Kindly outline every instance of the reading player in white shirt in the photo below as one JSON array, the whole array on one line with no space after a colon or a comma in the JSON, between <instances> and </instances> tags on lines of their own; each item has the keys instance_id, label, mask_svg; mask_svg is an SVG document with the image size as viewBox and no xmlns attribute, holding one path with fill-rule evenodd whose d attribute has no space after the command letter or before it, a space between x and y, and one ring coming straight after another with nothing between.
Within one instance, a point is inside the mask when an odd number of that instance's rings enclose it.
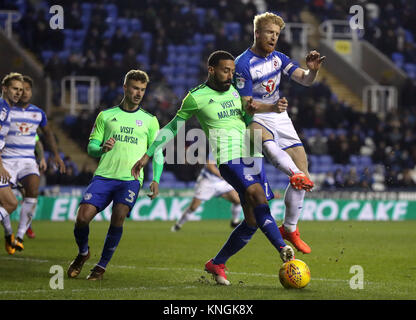
<instances>
[{"instance_id":1,"label":"reading player in white shirt","mask_svg":"<svg viewBox=\"0 0 416 320\"><path fill-rule=\"evenodd\" d=\"M24 251L23 238L31 222L36 209L39 184L39 169L35 157L36 132L38 127L42 130L51 149L54 162L59 168L61 173L65 173L65 165L59 154L56 142L52 132L47 123L47 118L42 109L30 103L32 96L32 92L33 80L27 76L23 76L23 94L18 103L10 108L10 128L5 139L5 145L2 151L2 157L4 166L11 175L10 184L16 186L19 181L25 190L25 194L21 208L19 224L14 243L14 248L19 251ZM5 235L13 235L13 232L9 216L3 220L3 224L5 231Z\"/></svg>"},{"instance_id":2,"label":"reading player in white shirt","mask_svg":"<svg viewBox=\"0 0 416 320\"><path fill-rule=\"evenodd\" d=\"M312 252L310 247L301 240L297 224L302 208L305 190L309 190L314 186L309 177L307 157L303 146L286 111L287 105L287 99L279 97L279 89L282 73L299 83L309 87L313 82L324 58L316 51L311 51L306 57L306 63L308 70L301 68L283 53L274 50L279 36L285 24L282 18L272 13L267 12L254 17L254 44L239 56L236 61L235 86L244 100L251 101L253 106L275 105L281 113L258 113L254 115L253 120L249 126L251 130L262 130L263 152L271 163L277 168L282 169L281 162L286 161L282 155L282 150L286 151L294 161L295 169L290 171L299 170L304 173L305 188L299 190L294 188L289 184L285 193L285 200L286 210L283 225L279 228L284 239L288 240L300 251L304 253ZM293 172L284 172L291 176Z\"/></svg>"}]
</instances>

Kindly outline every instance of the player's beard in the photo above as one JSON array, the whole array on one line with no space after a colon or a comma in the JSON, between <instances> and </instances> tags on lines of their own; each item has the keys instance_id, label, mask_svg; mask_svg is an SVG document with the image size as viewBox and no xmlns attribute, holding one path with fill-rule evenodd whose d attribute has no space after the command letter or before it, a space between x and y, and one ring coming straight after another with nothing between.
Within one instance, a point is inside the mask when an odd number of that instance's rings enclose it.
<instances>
[{"instance_id":1,"label":"player's beard","mask_svg":"<svg viewBox=\"0 0 416 320\"><path fill-rule=\"evenodd\" d=\"M214 75L214 78L213 78L215 85L218 89L218 91L228 91L231 85L231 80L222 81L220 80Z\"/></svg>"}]
</instances>

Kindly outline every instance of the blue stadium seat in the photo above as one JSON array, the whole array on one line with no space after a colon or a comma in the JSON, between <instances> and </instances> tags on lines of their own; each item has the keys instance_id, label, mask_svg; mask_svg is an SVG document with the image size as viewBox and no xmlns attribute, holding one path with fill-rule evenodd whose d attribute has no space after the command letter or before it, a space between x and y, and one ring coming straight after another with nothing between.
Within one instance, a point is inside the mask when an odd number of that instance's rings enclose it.
<instances>
[{"instance_id":1,"label":"blue stadium seat","mask_svg":"<svg viewBox=\"0 0 416 320\"><path fill-rule=\"evenodd\" d=\"M160 67L160 70L163 75L172 74L174 73L175 69L175 67L167 65L165 65Z\"/></svg>"},{"instance_id":2,"label":"blue stadium seat","mask_svg":"<svg viewBox=\"0 0 416 320\"><path fill-rule=\"evenodd\" d=\"M200 44L196 44L194 45L188 46L189 52L191 54L201 54L204 49L204 46Z\"/></svg>"},{"instance_id":3,"label":"blue stadium seat","mask_svg":"<svg viewBox=\"0 0 416 320\"><path fill-rule=\"evenodd\" d=\"M46 50L41 52L42 59L44 63L47 63L53 56L55 54L54 51Z\"/></svg>"},{"instance_id":4,"label":"blue stadium seat","mask_svg":"<svg viewBox=\"0 0 416 320\"><path fill-rule=\"evenodd\" d=\"M177 46L176 47L176 51L178 55L187 55L189 51L189 48L187 46L183 45L179 45Z\"/></svg>"},{"instance_id":5,"label":"blue stadium seat","mask_svg":"<svg viewBox=\"0 0 416 320\"><path fill-rule=\"evenodd\" d=\"M395 64L400 68L402 68L405 59L403 54L398 52L394 52L392 55L392 59Z\"/></svg>"},{"instance_id":6,"label":"blue stadium seat","mask_svg":"<svg viewBox=\"0 0 416 320\"><path fill-rule=\"evenodd\" d=\"M358 165L360 162L360 157L356 155L350 155L350 159L349 160L352 165Z\"/></svg>"},{"instance_id":7,"label":"blue stadium seat","mask_svg":"<svg viewBox=\"0 0 416 320\"><path fill-rule=\"evenodd\" d=\"M416 64L414 63L405 63L404 65L404 69L408 75L411 79L416 79Z\"/></svg>"},{"instance_id":8,"label":"blue stadium seat","mask_svg":"<svg viewBox=\"0 0 416 320\"><path fill-rule=\"evenodd\" d=\"M112 57L114 61L122 61L123 57L123 54L121 53L114 53Z\"/></svg>"},{"instance_id":9,"label":"blue stadium seat","mask_svg":"<svg viewBox=\"0 0 416 320\"><path fill-rule=\"evenodd\" d=\"M78 85L77 87L76 85L77 92L78 102L81 103L85 104L88 103L88 96L89 86L85 85Z\"/></svg>"},{"instance_id":10,"label":"blue stadium seat","mask_svg":"<svg viewBox=\"0 0 416 320\"><path fill-rule=\"evenodd\" d=\"M323 131L323 135L327 137L328 136L333 133L335 133L335 130L331 128L325 128Z\"/></svg>"},{"instance_id":11,"label":"blue stadium seat","mask_svg":"<svg viewBox=\"0 0 416 320\"><path fill-rule=\"evenodd\" d=\"M216 38L215 34L204 34L203 37L203 43L206 44L212 42L212 43L215 42Z\"/></svg>"},{"instance_id":12,"label":"blue stadium seat","mask_svg":"<svg viewBox=\"0 0 416 320\"><path fill-rule=\"evenodd\" d=\"M183 65L187 65L189 58L190 57L186 54L181 54L176 56L176 63L179 64Z\"/></svg>"},{"instance_id":13,"label":"blue stadium seat","mask_svg":"<svg viewBox=\"0 0 416 320\"><path fill-rule=\"evenodd\" d=\"M227 36L228 39L230 40L234 38L234 35L238 35L239 39L240 38L241 30L241 25L237 22L229 22L224 25Z\"/></svg>"},{"instance_id":14,"label":"blue stadium seat","mask_svg":"<svg viewBox=\"0 0 416 320\"><path fill-rule=\"evenodd\" d=\"M204 8L196 8L196 10L195 11L198 17L198 22L200 27L204 26L205 17L206 11Z\"/></svg>"},{"instance_id":15,"label":"blue stadium seat","mask_svg":"<svg viewBox=\"0 0 416 320\"><path fill-rule=\"evenodd\" d=\"M320 156L319 157L319 163L322 165L332 165L333 163L333 161L332 156L328 155L322 155Z\"/></svg>"},{"instance_id":16,"label":"blue stadium seat","mask_svg":"<svg viewBox=\"0 0 416 320\"><path fill-rule=\"evenodd\" d=\"M70 55L70 51L68 50L64 50L60 52L58 52L58 55L59 59L64 61L67 60Z\"/></svg>"},{"instance_id":17,"label":"blue stadium seat","mask_svg":"<svg viewBox=\"0 0 416 320\"><path fill-rule=\"evenodd\" d=\"M177 65L176 66L174 69L174 74L180 75L187 74L187 67L181 64Z\"/></svg>"},{"instance_id":18,"label":"blue stadium seat","mask_svg":"<svg viewBox=\"0 0 416 320\"><path fill-rule=\"evenodd\" d=\"M369 156L365 156L363 155L359 157L359 163L364 166L372 166L373 162L372 163L372 158Z\"/></svg>"},{"instance_id":19,"label":"blue stadium seat","mask_svg":"<svg viewBox=\"0 0 416 320\"><path fill-rule=\"evenodd\" d=\"M199 68L195 67L191 67L193 66L186 68L186 73L188 76L197 77L199 74Z\"/></svg>"},{"instance_id":20,"label":"blue stadium seat","mask_svg":"<svg viewBox=\"0 0 416 320\"><path fill-rule=\"evenodd\" d=\"M173 91L179 99L182 99L185 95L187 89L183 86L175 86L173 89Z\"/></svg>"},{"instance_id":21,"label":"blue stadium seat","mask_svg":"<svg viewBox=\"0 0 416 320\"><path fill-rule=\"evenodd\" d=\"M319 157L316 155L311 155L313 154L309 155L308 156L308 160L310 164L314 165L318 165L319 163Z\"/></svg>"},{"instance_id":22,"label":"blue stadium seat","mask_svg":"<svg viewBox=\"0 0 416 320\"><path fill-rule=\"evenodd\" d=\"M116 29L121 29L124 35L125 33L125 35L129 34L129 20L126 18L117 18L116 23Z\"/></svg>"},{"instance_id":23,"label":"blue stadium seat","mask_svg":"<svg viewBox=\"0 0 416 320\"><path fill-rule=\"evenodd\" d=\"M117 5L113 4L106 4L105 6L108 16L109 17L116 18L118 15L118 10Z\"/></svg>"},{"instance_id":24,"label":"blue stadium seat","mask_svg":"<svg viewBox=\"0 0 416 320\"><path fill-rule=\"evenodd\" d=\"M130 19L130 26L129 26L131 31L135 32L136 31L140 32L142 29L142 25L141 20L140 20L136 18L132 18L134 19Z\"/></svg>"},{"instance_id":25,"label":"blue stadium seat","mask_svg":"<svg viewBox=\"0 0 416 320\"><path fill-rule=\"evenodd\" d=\"M149 64L149 60L148 56L143 54L140 54L136 56L136 61L140 63L144 66L148 66Z\"/></svg>"},{"instance_id":26,"label":"blue stadium seat","mask_svg":"<svg viewBox=\"0 0 416 320\"><path fill-rule=\"evenodd\" d=\"M153 35L149 32L144 32L140 34L144 44L144 51L148 54L150 51L153 41Z\"/></svg>"},{"instance_id":27,"label":"blue stadium seat","mask_svg":"<svg viewBox=\"0 0 416 320\"><path fill-rule=\"evenodd\" d=\"M195 33L193 38L194 42L194 43L199 44L201 44L203 40L204 39L202 34L198 33Z\"/></svg>"},{"instance_id":28,"label":"blue stadium seat","mask_svg":"<svg viewBox=\"0 0 416 320\"><path fill-rule=\"evenodd\" d=\"M173 172L169 171L164 171L162 175L160 180L165 182L170 181L175 181L177 180Z\"/></svg>"}]
</instances>

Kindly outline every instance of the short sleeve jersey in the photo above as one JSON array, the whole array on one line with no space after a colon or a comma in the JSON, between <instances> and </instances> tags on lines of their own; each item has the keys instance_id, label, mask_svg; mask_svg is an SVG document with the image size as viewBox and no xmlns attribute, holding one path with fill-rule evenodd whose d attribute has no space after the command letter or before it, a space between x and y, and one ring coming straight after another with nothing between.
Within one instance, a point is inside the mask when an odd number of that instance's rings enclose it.
<instances>
[{"instance_id":1,"label":"short sleeve jersey","mask_svg":"<svg viewBox=\"0 0 416 320\"><path fill-rule=\"evenodd\" d=\"M190 91L184 99L181 107L177 114L181 118L187 120L192 116L195 115L199 122L209 141L213 155L216 160L218 165L234 159L245 157L249 155L249 138L246 132L246 125L243 118L244 114L242 107L240 96L235 88L231 85L229 90L222 92L214 90L205 84L201 85Z\"/></svg>"},{"instance_id":2,"label":"short sleeve jersey","mask_svg":"<svg viewBox=\"0 0 416 320\"><path fill-rule=\"evenodd\" d=\"M35 159L35 154L36 134L38 127L44 128L47 124L47 117L44 111L40 108L32 104L30 104L25 108L14 106L10 108L10 129L5 140L5 146L3 152L3 159L26 159L28 158Z\"/></svg>"},{"instance_id":3,"label":"short sleeve jersey","mask_svg":"<svg viewBox=\"0 0 416 320\"><path fill-rule=\"evenodd\" d=\"M2 98L0 98L0 150L4 148L5 143L5 139L8 133L10 126L10 107L6 101Z\"/></svg>"},{"instance_id":4,"label":"short sleeve jersey","mask_svg":"<svg viewBox=\"0 0 416 320\"><path fill-rule=\"evenodd\" d=\"M100 112L96 119L94 126L90 135L90 139L98 140L102 144L112 137L116 140L113 149L108 152L102 154L99 164L94 174L102 177L126 181L135 180L131 173L131 169L136 162L142 157L147 150L148 146L153 142L159 130L159 123L156 117L145 111L141 108L131 112L123 109L119 106L114 107ZM141 170L139 178L141 184L143 181L143 170Z\"/></svg>"},{"instance_id":5,"label":"short sleeve jersey","mask_svg":"<svg viewBox=\"0 0 416 320\"><path fill-rule=\"evenodd\" d=\"M279 98L279 89L282 73L289 77L298 67L297 63L291 60L289 57L282 53L277 51L272 52L269 56L265 57L258 56L249 49L248 49L235 59L236 69L234 80L235 85L241 96L251 96L255 100L260 100L265 103L275 104Z\"/></svg>"}]
</instances>

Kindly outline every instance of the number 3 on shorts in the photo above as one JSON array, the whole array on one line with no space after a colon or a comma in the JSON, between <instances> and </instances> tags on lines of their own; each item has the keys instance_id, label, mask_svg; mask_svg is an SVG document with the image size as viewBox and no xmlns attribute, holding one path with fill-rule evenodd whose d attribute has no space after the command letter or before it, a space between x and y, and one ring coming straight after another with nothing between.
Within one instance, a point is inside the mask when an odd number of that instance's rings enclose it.
<instances>
[{"instance_id":1,"label":"number 3 on shorts","mask_svg":"<svg viewBox=\"0 0 416 320\"><path fill-rule=\"evenodd\" d=\"M126 199L125 197L125 201L130 202L128 203L132 203L134 200L135 196L135 192L134 192L130 190L128 190L129 194L129 195Z\"/></svg>"}]
</instances>

